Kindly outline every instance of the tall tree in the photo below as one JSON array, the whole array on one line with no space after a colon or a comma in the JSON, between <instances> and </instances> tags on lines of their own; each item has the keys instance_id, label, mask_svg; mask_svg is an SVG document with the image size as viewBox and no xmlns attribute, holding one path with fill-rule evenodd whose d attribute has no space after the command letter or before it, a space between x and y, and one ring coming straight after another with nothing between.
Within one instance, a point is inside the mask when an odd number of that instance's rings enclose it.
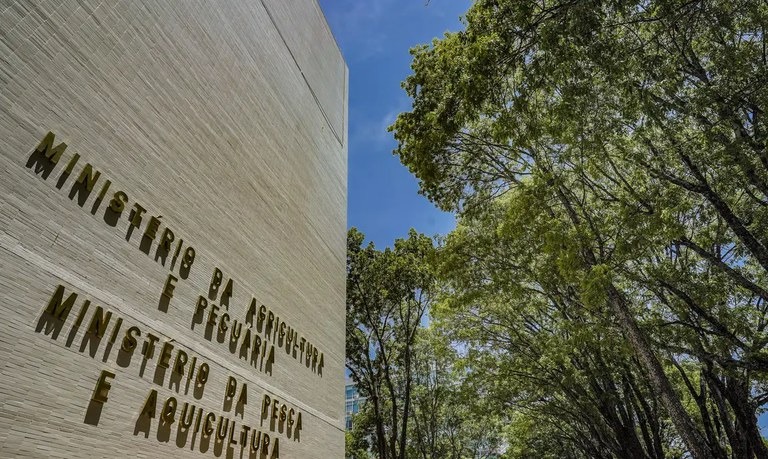
<instances>
[{"instance_id":1,"label":"tall tree","mask_svg":"<svg viewBox=\"0 0 768 459\"><path fill-rule=\"evenodd\" d=\"M657 404L640 366L604 305L602 285L589 278L578 279L561 252L552 253L552 247L559 247L568 236L548 218L524 220L509 217L513 195L498 200L480 216L462 220L458 228L449 235L442 253L439 275L444 279L445 295L434 311L436 322L447 335L468 347L465 365L471 370L474 392L481 394L516 426L525 427L532 421L537 428L517 431L510 441L521 457L557 455L565 449L580 457L664 458L673 447L668 439L667 417ZM552 442L530 441L543 432L551 438ZM541 447L556 448L557 453L542 451Z\"/></svg>"},{"instance_id":2,"label":"tall tree","mask_svg":"<svg viewBox=\"0 0 768 459\"><path fill-rule=\"evenodd\" d=\"M393 247L378 251L372 243L364 246L364 235L353 228L348 235L347 274L347 367L361 394L366 397L372 413L376 451L380 459L405 459L408 445L407 438L411 407L414 378L414 350L417 336L434 294L435 282L430 260L435 256L432 239L411 230L408 238L396 240Z\"/></svg>"},{"instance_id":3,"label":"tall tree","mask_svg":"<svg viewBox=\"0 0 768 459\"><path fill-rule=\"evenodd\" d=\"M467 381L468 373L457 350L453 348L443 335L431 326L422 330L416 346L414 373L413 407L408 437L408 456L417 459L483 459L495 457L502 451L500 410L494 409L493 400L487 397L480 397L475 387Z\"/></svg>"},{"instance_id":4,"label":"tall tree","mask_svg":"<svg viewBox=\"0 0 768 459\"><path fill-rule=\"evenodd\" d=\"M694 457L768 457L757 426L755 388L765 376L765 280L768 273L768 237L763 229L768 218L768 157L765 150L766 52L764 33L768 15L764 2L693 0L546 1L477 0L466 16L466 29L414 51L413 75L403 85L414 101L413 110L400 116L393 127L400 145L396 153L420 180L422 192L445 209L457 210L469 218L483 213L502 195L511 195L511 214L525 224L535 221L546 231L533 247L543 247L542 257L550 258L571 302L592 309L596 318L609 312L623 334L650 388L662 403L678 434ZM690 358L701 371L699 390L679 361ZM696 410L687 409L682 400L690 395L700 401ZM684 375L684 388L675 387L673 369ZM664 327L673 338L663 343ZM716 291L719 280L728 288Z\"/></svg>"}]
</instances>

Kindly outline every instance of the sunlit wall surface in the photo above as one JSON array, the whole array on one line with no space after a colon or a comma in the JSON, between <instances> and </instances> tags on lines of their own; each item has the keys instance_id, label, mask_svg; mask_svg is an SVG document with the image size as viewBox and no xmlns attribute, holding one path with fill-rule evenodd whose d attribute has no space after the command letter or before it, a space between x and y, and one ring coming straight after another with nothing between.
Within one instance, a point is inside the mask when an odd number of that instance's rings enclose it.
<instances>
[{"instance_id":1,"label":"sunlit wall surface","mask_svg":"<svg viewBox=\"0 0 768 459\"><path fill-rule=\"evenodd\" d=\"M0 377L0 457L247 457L326 458L343 456L344 315L346 210L347 70L343 59L315 0L206 1L10 1L0 8Z\"/></svg>"}]
</instances>

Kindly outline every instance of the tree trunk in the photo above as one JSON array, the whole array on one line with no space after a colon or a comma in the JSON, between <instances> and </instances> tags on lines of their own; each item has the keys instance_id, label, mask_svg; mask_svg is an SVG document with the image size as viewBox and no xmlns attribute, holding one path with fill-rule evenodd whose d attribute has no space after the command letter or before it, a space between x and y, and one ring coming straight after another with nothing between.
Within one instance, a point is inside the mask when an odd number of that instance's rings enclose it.
<instances>
[{"instance_id":1,"label":"tree trunk","mask_svg":"<svg viewBox=\"0 0 768 459\"><path fill-rule=\"evenodd\" d=\"M374 407L374 416L376 427L376 435L378 455L379 459L387 459L386 446L386 442L384 428L381 415L381 410L378 396L373 392L372 400Z\"/></svg>"},{"instance_id":2,"label":"tree trunk","mask_svg":"<svg viewBox=\"0 0 768 459\"><path fill-rule=\"evenodd\" d=\"M646 338L640 329L624 297L614 285L610 284L607 289L609 307L613 310L638 359L648 376L652 388L659 393L661 399L668 412L675 427L686 445L695 459L709 459L715 456L710 448L683 407L680 400ZM560 187L555 185L554 190L573 225L577 228L581 226L581 219L573 207L567 195ZM588 268L597 265L597 260L591 248L585 248L583 253ZM542 166L544 172L549 172L547 168ZM768 256L765 264L768 268Z\"/></svg>"},{"instance_id":3,"label":"tree trunk","mask_svg":"<svg viewBox=\"0 0 768 459\"><path fill-rule=\"evenodd\" d=\"M747 383L739 379L727 377L726 381L725 396L732 407L736 418L737 431L741 430L746 438L746 441L754 457L761 459L768 459L768 450L762 440L762 436L760 432L755 414L748 399L749 397L749 389Z\"/></svg>"},{"instance_id":4,"label":"tree trunk","mask_svg":"<svg viewBox=\"0 0 768 459\"><path fill-rule=\"evenodd\" d=\"M623 296L614 286L610 285L608 289L609 303L643 367L646 371L653 389L657 391L668 412L675 427L694 458L701 459L708 459L716 456L700 433L684 408L679 398L647 340L637 324Z\"/></svg>"},{"instance_id":5,"label":"tree trunk","mask_svg":"<svg viewBox=\"0 0 768 459\"><path fill-rule=\"evenodd\" d=\"M408 343L405 353L405 387L403 397L403 411L402 428L400 442L400 446L399 459L406 459L406 448L407 426L409 416L411 384L411 350L412 343Z\"/></svg>"}]
</instances>

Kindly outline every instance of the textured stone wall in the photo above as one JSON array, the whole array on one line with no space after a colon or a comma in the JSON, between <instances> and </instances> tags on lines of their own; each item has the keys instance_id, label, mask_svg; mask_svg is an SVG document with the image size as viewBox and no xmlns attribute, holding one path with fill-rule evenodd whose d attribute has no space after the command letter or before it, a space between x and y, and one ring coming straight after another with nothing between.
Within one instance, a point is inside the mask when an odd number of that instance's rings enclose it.
<instances>
[{"instance_id":1,"label":"textured stone wall","mask_svg":"<svg viewBox=\"0 0 768 459\"><path fill-rule=\"evenodd\" d=\"M0 0L0 457L234 457L343 458L343 422L347 68L315 0L36 0ZM227 398L227 385L236 380L233 398Z\"/></svg>"}]
</instances>

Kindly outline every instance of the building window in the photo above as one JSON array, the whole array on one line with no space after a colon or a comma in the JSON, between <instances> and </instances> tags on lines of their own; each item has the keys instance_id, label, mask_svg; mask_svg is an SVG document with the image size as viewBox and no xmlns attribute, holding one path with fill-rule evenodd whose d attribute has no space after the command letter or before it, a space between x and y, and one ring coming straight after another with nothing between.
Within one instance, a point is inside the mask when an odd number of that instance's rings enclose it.
<instances>
[{"instance_id":1,"label":"building window","mask_svg":"<svg viewBox=\"0 0 768 459\"><path fill-rule=\"evenodd\" d=\"M352 430L352 417L359 412L366 399L361 397L357 387L353 384L345 384L345 426L346 430Z\"/></svg>"}]
</instances>

